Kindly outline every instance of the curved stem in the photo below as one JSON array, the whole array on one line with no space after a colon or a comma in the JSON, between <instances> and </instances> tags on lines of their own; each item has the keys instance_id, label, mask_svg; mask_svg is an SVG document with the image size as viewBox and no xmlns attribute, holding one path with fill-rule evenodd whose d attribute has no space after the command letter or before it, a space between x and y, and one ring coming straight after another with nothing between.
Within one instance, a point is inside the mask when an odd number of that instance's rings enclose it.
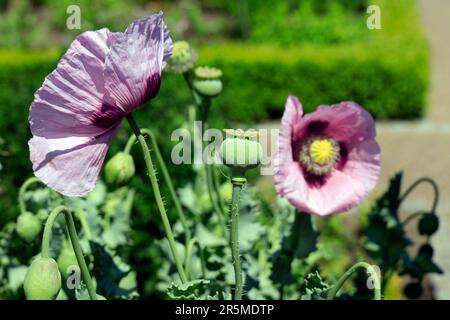
<instances>
[{"instance_id":1,"label":"curved stem","mask_svg":"<svg viewBox=\"0 0 450 320\"><path fill-rule=\"evenodd\" d=\"M19 190L19 197L18 195L19 207L21 213L27 212L26 211L25 194L27 190L28 187L35 183L42 183L38 178L34 177L30 177L23 183Z\"/></svg>"},{"instance_id":2,"label":"curved stem","mask_svg":"<svg viewBox=\"0 0 450 320\"><path fill-rule=\"evenodd\" d=\"M185 233L185 246L187 246L191 239L191 233L187 219L174 187L169 173L165 164L165 162L162 156L155 137L153 133L150 129L144 128L140 130L142 134L145 134L149 136L152 148L156 155L157 160L163 176L164 180L168 187L172 200L174 204L182 225ZM129 153L137 138L133 134L129 139L124 150L125 153Z\"/></svg>"},{"instance_id":3,"label":"curved stem","mask_svg":"<svg viewBox=\"0 0 450 320\"><path fill-rule=\"evenodd\" d=\"M43 235L42 244L42 249L41 256L45 258L50 258L50 245L52 234L52 230L54 223L56 219L60 213L64 212L68 229L68 231L74 252L76 256L78 264L80 267L82 276L87 288L91 300L96 300L97 297L94 284L88 270L79 241L72 215L70 211L67 207L63 206L58 206L52 210L46 222Z\"/></svg>"},{"instance_id":4,"label":"curved stem","mask_svg":"<svg viewBox=\"0 0 450 320\"><path fill-rule=\"evenodd\" d=\"M428 213L424 211L418 211L408 216L401 224L403 227L407 225L407 224L413 220L418 217L420 217Z\"/></svg>"},{"instance_id":5,"label":"curved stem","mask_svg":"<svg viewBox=\"0 0 450 320\"><path fill-rule=\"evenodd\" d=\"M174 260L182 283L187 283L187 278L177 251L176 246L175 240L173 234L162 198L159 187L150 152L146 142L131 112L130 114L127 115L127 119L132 129L138 140L142 150L148 173L153 190L157 205L161 216L165 231Z\"/></svg>"},{"instance_id":6,"label":"curved stem","mask_svg":"<svg viewBox=\"0 0 450 320\"><path fill-rule=\"evenodd\" d=\"M46 221L43 234L42 243L41 256L45 258L49 258L50 256L50 246L52 235L53 226L55 221L59 214L68 209L64 206L57 206L59 207L54 208L49 215Z\"/></svg>"},{"instance_id":7,"label":"curved stem","mask_svg":"<svg viewBox=\"0 0 450 320\"><path fill-rule=\"evenodd\" d=\"M234 300L241 300L242 298L243 282L242 269L239 250L239 242L238 235L239 229L238 225L239 217L239 203L242 189L246 182L245 180L241 179L238 180L232 179L231 182L233 186L232 201L230 211L231 229L230 244L232 253L232 257L235 274L235 291Z\"/></svg>"},{"instance_id":8,"label":"curved stem","mask_svg":"<svg viewBox=\"0 0 450 320\"><path fill-rule=\"evenodd\" d=\"M358 262L345 272L344 274L338 281L329 291L327 295L327 300L331 300L335 299L336 295L343 285L357 269L361 268L366 269L367 272L370 278L371 276L373 280L374 294L374 300L381 300L380 280L375 269L369 264L365 262Z\"/></svg>"},{"instance_id":9,"label":"curved stem","mask_svg":"<svg viewBox=\"0 0 450 320\"><path fill-rule=\"evenodd\" d=\"M429 183L433 188L435 196L434 198L432 207L431 212L435 213L439 199L439 190L437 185L433 179L427 177L423 177L415 181L403 194L399 199L399 203L402 203L406 198L419 184L424 183Z\"/></svg>"}]
</instances>

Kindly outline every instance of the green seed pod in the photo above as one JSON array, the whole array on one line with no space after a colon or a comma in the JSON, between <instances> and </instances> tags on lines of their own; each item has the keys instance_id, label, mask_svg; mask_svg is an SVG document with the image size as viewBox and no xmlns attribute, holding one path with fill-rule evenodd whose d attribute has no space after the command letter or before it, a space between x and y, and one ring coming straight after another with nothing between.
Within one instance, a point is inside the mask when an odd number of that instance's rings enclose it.
<instances>
[{"instance_id":1,"label":"green seed pod","mask_svg":"<svg viewBox=\"0 0 450 320\"><path fill-rule=\"evenodd\" d=\"M200 94L207 97L214 97L220 94L223 88L223 85L221 80L220 79L216 80L199 80L197 79L193 81L193 86L196 91Z\"/></svg>"},{"instance_id":2,"label":"green seed pod","mask_svg":"<svg viewBox=\"0 0 450 320\"><path fill-rule=\"evenodd\" d=\"M404 289L404 293L407 298L412 299L418 299L422 295L423 289L421 284L417 282L411 282L405 286Z\"/></svg>"},{"instance_id":3,"label":"green seed pod","mask_svg":"<svg viewBox=\"0 0 450 320\"><path fill-rule=\"evenodd\" d=\"M65 244L62 249L57 259L57 262L59 270L63 278L65 279L69 276L68 271L69 267L74 266L78 266L78 264L76 256L72 248L67 244Z\"/></svg>"},{"instance_id":4,"label":"green seed pod","mask_svg":"<svg viewBox=\"0 0 450 320\"><path fill-rule=\"evenodd\" d=\"M254 168L260 164L263 152L261 144L257 140L257 133L253 131L247 132L226 129L227 138L222 143L220 149L223 163L231 168L243 170Z\"/></svg>"},{"instance_id":5,"label":"green seed pod","mask_svg":"<svg viewBox=\"0 0 450 320\"><path fill-rule=\"evenodd\" d=\"M110 159L105 166L105 177L107 182L111 184L115 184L116 185L121 186L129 182L135 173L135 167L134 162L132 156L128 154L123 152L119 152Z\"/></svg>"},{"instance_id":6,"label":"green seed pod","mask_svg":"<svg viewBox=\"0 0 450 320\"><path fill-rule=\"evenodd\" d=\"M418 228L420 234L423 235L428 235L428 236L433 234L438 230L439 224L439 219L436 214L432 213L427 214L423 215L419 221Z\"/></svg>"},{"instance_id":7,"label":"green seed pod","mask_svg":"<svg viewBox=\"0 0 450 320\"><path fill-rule=\"evenodd\" d=\"M26 274L24 282L24 290L28 300L54 300L57 296L61 288L61 276L56 261L51 258L46 258L38 257L31 264Z\"/></svg>"},{"instance_id":8,"label":"green seed pod","mask_svg":"<svg viewBox=\"0 0 450 320\"><path fill-rule=\"evenodd\" d=\"M40 233L42 228L41 221L35 215L30 212L21 213L17 219L16 226L16 231L20 237L26 241L30 242L34 240Z\"/></svg>"},{"instance_id":9,"label":"green seed pod","mask_svg":"<svg viewBox=\"0 0 450 320\"><path fill-rule=\"evenodd\" d=\"M223 88L222 82L220 79L222 75L222 71L219 69L206 66L197 67L194 72L195 78L193 82L193 86L196 91L201 95L208 97L214 97L220 94Z\"/></svg>"}]
</instances>

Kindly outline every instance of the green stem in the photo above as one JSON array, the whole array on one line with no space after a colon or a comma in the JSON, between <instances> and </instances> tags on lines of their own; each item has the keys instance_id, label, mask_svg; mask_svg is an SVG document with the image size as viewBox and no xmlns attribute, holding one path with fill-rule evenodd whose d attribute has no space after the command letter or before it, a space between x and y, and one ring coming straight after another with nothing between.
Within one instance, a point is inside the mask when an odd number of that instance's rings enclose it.
<instances>
[{"instance_id":1,"label":"green stem","mask_svg":"<svg viewBox=\"0 0 450 320\"><path fill-rule=\"evenodd\" d=\"M132 114L131 113L127 115L127 119L132 129L138 140L141 147L148 172L150 181L152 185L153 190L157 205L161 216L165 231L174 260L182 283L187 283L187 278L177 251L176 246L175 240L173 234L167 215L162 197L160 191L150 152L146 142Z\"/></svg>"},{"instance_id":2,"label":"green stem","mask_svg":"<svg viewBox=\"0 0 450 320\"><path fill-rule=\"evenodd\" d=\"M361 268L366 269L367 272L370 278L371 276L373 280L374 294L374 300L381 300L381 296L380 281L376 271L371 265L365 262L358 262L345 272L344 274L338 281L329 291L327 295L327 300L334 300L338 292L344 284L357 269Z\"/></svg>"},{"instance_id":3,"label":"green stem","mask_svg":"<svg viewBox=\"0 0 450 320\"><path fill-rule=\"evenodd\" d=\"M65 216L71 243L77 259L78 264L80 267L82 276L87 288L91 300L96 300L97 297L94 284L88 270L79 241L72 215L70 211L67 207L63 206L58 206L52 210L45 224L42 242L42 249L41 256L45 258L50 258L50 245L52 234L52 230L54 223L56 219L60 213L64 212Z\"/></svg>"},{"instance_id":4,"label":"green stem","mask_svg":"<svg viewBox=\"0 0 450 320\"><path fill-rule=\"evenodd\" d=\"M226 216L226 213L224 209L225 207L225 205L221 196L220 191L220 183L217 174L216 169L215 171L213 166L212 168L212 179L214 192L216 193L218 199L219 205L220 209L221 207L221 212L223 216Z\"/></svg>"},{"instance_id":5,"label":"green stem","mask_svg":"<svg viewBox=\"0 0 450 320\"><path fill-rule=\"evenodd\" d=\"M436 183L433 179L427 177L423 177L415 181L403 194L399 199L399 203L402 203L407 197L419 184L423 183L427 183L431 185L433 189L434 193L434 198L431 210L430 212L435 213L437 205L439 201L439 189Z\"/></svg>"},{"instance_id":6,"label":"green stem","mask_svg":"<svg viewBox=\"0 0 450 320\"><path fill-rule=\"evenodd\" d=\"M84 212L80 210L75 210L74 213L76 217L80 221L81 225L86 237L88 241L92 240L92 233L91 231L88 223L85 216L84 217Z\"/></svg>"},{"instance_id":7,"label":"green stem","mask_svg":"<svg viewBox=\"0 0 450 320\"><path fill-rule=\"evenodd\" d=\"M82 276L87 288L89 296L90 296L91 300L97 300L97 296L94 284L88 270L87 264L86 264L82 250L79 242L74 222L73 217L70 211L66 210L65 213L65 219L68 226L69 233L73 250L74 250L77 260L78 264L80 267Z\"/></svg>"},{"instance_id":8,"label":"green stem","mask_svg":"<svg viewBox=\"0 0 450 320\"><path fill-rule=\"evenodd\" d=\"M42 243L41 256L45 258L49 258L50 256L50 246L52 235L52 231L54 223L59 214L68 209L64 206L59 206L55 208L54 208L49 215L46 221L43 234Z\"/></svg>"},{"instance_id":9,"label":"green stem","mask_svg":"<svg viewBox=\"0 0 450 320\"><path fill-rule=\"evenodd\" d=\"M23 183L19 190L19 197L18 195L19 207L21 213L27 212L26 211L25 194L29 186L35 183L41 183L41 182L38 178L34 177L30 177Z\"/></svg>"},{"instance_id":10,"label":"green stem","mask_svg":"<svg viewBox=\"0 0 450 320\"><path fill-rule=\"evenodd\" d=\"M232 202L230 210L231 230L230 243L232 255L233 264L235 273L235 291L234 300L241 300L242 298L243 282L242 269L239 250L239 242L238 235L239 229L238 225L239 215L239 203L242 189L246 182L246 180L242 178L236 179L232 178L231 182L233 186L232 198Z\"/></svg>"},{"instance_id":11,"label":"green stem","mask_svg":"<svg viewBox=\"0 0 450 320\"><path fill-rule=\"evenodd\" d=\"M150 129L144 128L140 132L149 136L152 148L156 155L157 161L162 173L164 180L168 187L172 200L174 204L182 225L185 233L185 246L187 246L191 239L191 233L187 219L174 187L171 178L164 161L159 148L155 137L153 133ZM134 134L129 139L125 148L124 152L129 153L137 138Z\"/></svg>"},{"instance_id":12,"label":"green stem","mask_svg":"<svg viewBox=\"0 0 450 320\"><path fill-rule=\"evenodd\" d=\"M196 239L194 238L190 240L187 246L186 253L185 265L186 275L189 280L190 277L190 271L191 259L193 251L193 249L196 243Z\"/></svg>"},{"instance_id":13,"label":"green stem","mask_svg":"<svg viewBox=\"0 0 450 320\"><path fill-rule=\"evenodd\" d=\"M200 257L201 266L202 278L205 279L206 279L206 268L205 259L203 251L203 249L198 241L196 241L195 245L196 245L198 253Z\"/></svg>"},{"instance_id":14,"label":"green stem","mask_svg":"<svg viewBox=\"0 0 450 320\"><path fill-rule=\"evenodd\" d=\"M220 226L221 226L223 234L226 236L226 228L225 224L223 220L223 214L215 194L213 185L212 176L212 166L208 164L205 164L206 177L207 183L207 188L209 197L215 212L218 218Z\"/></svg>"}]
</instances>

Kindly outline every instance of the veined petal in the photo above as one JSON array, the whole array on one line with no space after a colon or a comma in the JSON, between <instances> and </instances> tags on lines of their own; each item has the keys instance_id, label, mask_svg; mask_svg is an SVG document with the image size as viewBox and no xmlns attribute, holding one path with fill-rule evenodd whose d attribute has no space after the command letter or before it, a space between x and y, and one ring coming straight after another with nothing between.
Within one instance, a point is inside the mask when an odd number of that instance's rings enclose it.
<instances>
[{"instance_id":1,"label":"veined petal","mask_svg":"<svg viewBox=\"0 0 450 320\"><path fill-rule=\"evenodd\" d=\"M105 93L104 100L109 104L119 106L124 112L129 113L155 96L159 90L162 70L170 56L172 48L172 41L169 35L169 31L164 23L162 13L151 15L143 19L136 21L130 25L124 33L120 35L112 47L106 58L104 75L105 81Z\"/></svg>"},{"instance_id":2,"label":"veined petal","mask_svg":"<svg viewBox=\"0 0 450 320\"><path fill-rule=\"evenodd\" d=\"M298 122L301 118L303 113L303 108L297 97L293 96L289 96L285 105L285 110L282 118L280 131L278 138L278 149L274 159L274 164L275 182L281 181L286 174L286 170L290 169L290 165L293 161L292 150L292 133L294 124Z\"/></svg>"},{"instance_id":3,"label":"veined petal","mask_svg":"<svg viewBox=\"0 0 450 320\"><path fill-rule=\"evenodd\" d=\"M118 127L118 126L111 129L99 136L94 138L84 137L71 137L51 139L35 136L29 141L30 157L35 175L43 182L51 188L60 193L67 196L84 196L94 188L104 161L110 143Z\"/></svg>"},{"instance_id":4,"label":"veined petal","mask_svg":"<svg viewBox=\"0 0 450 320\"><path fill-rule=\"evenodd\" d=\"M103 75L105 58L110 46L115 40L118 34L105 29L95 31L89 31L82 34L75 39L52 73L47 76L41 88L36 92L34 100L30 108L29 120L31 129L33 135L50 139L72 136L94 136L102 134L123 118L122 110L103 103L104 84Z\"/></svg>"}]
</instances>

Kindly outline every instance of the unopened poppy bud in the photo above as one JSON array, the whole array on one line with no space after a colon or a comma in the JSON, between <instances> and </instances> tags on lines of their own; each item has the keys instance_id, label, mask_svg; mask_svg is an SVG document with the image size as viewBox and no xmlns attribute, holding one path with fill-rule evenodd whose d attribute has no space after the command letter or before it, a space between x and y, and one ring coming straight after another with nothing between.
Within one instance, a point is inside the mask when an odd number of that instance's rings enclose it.
<instances>
[{"instance_id":1,"label":"unopened poppy bud","mask_svg":"<svg viewBox=\"0 0 450 320\"><path fill-rule=\"evenodd\" d=\"M38 257L31 264L26 274L24 282L24 288L25 294L28 300L54 300L57 296L61 288L61 276L56 261L51 258L46 258Z\"/></svg>"},{"instance_id":2,"label":"unopened poppy bud","mask_svg":"<svg viewBox=\"0 0 450 320\"><path fill-rule=\"evenodd\" d=\"M232 168L245 170L253 168L259 165L261 161L263 152L261 144L257 141L258 135L256 131L247 131L226 129L225 132L227 136L221 145L220 150L222 158L224 164Z\"/></svg>"},{"instance_id":3,"label":"unopened poppy bud","mask_svg":"<svg viewBox=\"0 0 450 320\"><path fill-rule=\"evenodd\" d=\"M189 43L185 41L177 41L173 43L173 47L172 54L167 66L167 70L177 73L181 73L186 72L191 69L192 69L194 65L198 58L198 55L195 50L191 47Z\"/></svg>"},{"instance_id":4,"label":"unopened poppy bud","mask_svg":"<svg viewBox=\"0 0 450 320\"><path fill-rule=\"evenodd\" d=\"M222 92L223 86L221 79L222 73L221 69L204 66L205 67L197 67L194 72L195 78L193 82L193 86L196 91L203 96L212 97L216 96Z\"/></svg>"},{"instance_id":5,"label":"unopened poppy bud","mask_svg":"<svg viewBox=\"0 0 450 320\"><path fill-rule=\"evenodd\" d=\"M78 266L78 262L77 261L76 256L71 246L66 242L63 245L62 249L57 259L57 262L59 270L63 278L67 278L70 274L68 274L69 267Z\"/></svg>"},{"instance_id":6,"label":"unopened poppy bud","mask_svg":"<svg viewBox=\"0 0 450 320\"><path fill-rule=\"evenodd\" d=\"M422 235L428 235L428 236L433 234L438 230L439 224L439 220L436 214L430 213L428 214L423 215L419 221L418 226L419 233Z\"/></svg>"},{"instance_id":7,"label":"unopened poppy bud","mask_svg":"<svg viewBox=\"0 0 450 320\"><path fill-rule=\"evenodd\" d=\"M42 228L41 222L38 217L30 212L24 212L18 216L16 224L16 231L19 236L23 239L29 242L33 241L40 233Z\"/></svg>"},{"instance_id":8,"label":"unopened poppy bud","mask_svg":"<svg viewBox=\"0 0 450 320\"><path fill-rule=\"evenodd\" d=\"M119 152L110 159L105 166L105 178L108 183L118 185L123 185L129 182L135 173L135 167L134 162L132 156L128 154L123 152Z\"/></svg>"}]
</instances>

